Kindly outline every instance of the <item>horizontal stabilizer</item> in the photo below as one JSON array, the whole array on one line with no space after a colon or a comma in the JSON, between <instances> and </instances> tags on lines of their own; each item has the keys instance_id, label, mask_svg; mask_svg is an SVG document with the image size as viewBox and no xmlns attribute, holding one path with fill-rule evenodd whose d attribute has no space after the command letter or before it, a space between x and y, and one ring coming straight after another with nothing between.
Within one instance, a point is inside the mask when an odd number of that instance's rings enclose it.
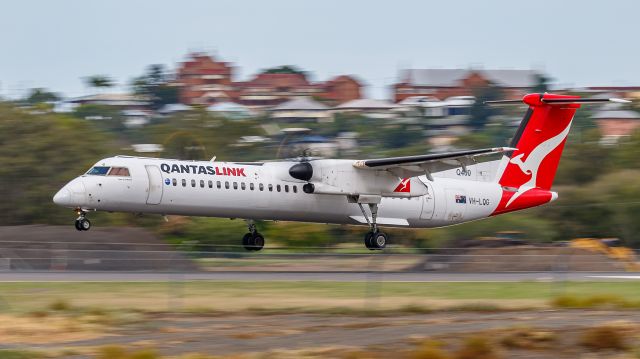
<instances>
[{"instance_id":1,"label":"horizontal stabilizer","mask_svg":"<svg viewBox=\"0 0 640 359\"><path fill-rule=\"evenodd\" d=\"M546 98L541 95L539 99L535 99L542 104L585 104L604 103L608 102L619 103L631 103L631 101L629 100L617 98L605 98L601 99L587 98ZM520 100L505 100L485 101L484 104L494 105L527 104L533 104L531 100L527 98L533 95L527 95L524 99Z\"/></svg>"}]
</instances>

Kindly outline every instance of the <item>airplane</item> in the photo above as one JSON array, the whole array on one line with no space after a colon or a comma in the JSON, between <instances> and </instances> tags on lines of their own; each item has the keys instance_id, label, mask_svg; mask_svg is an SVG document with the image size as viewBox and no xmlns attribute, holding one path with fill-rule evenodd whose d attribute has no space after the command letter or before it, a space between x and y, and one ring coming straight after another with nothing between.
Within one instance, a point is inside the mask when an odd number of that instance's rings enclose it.
<instances>
[{"instance_id":1,"label":"airplane","mask_svg":"<svg viewBox=\"0 0 640 359\"><path fill-rule=\"evenodd\" d=\"M556 200L558 196L551 188L574 114L581 104L604 102L629 102L621 99L585 99L576 96L534 93L525 95L522 100L486 101L492 104L527 104L528 109L509 146L502 147L398 157L359 160L302 158L295 160L252 162L188 161L172 159L120 156L101 159L84 174L72 180L57 192L53 198L54 204L75 209L78 215L74 225L78 231L86 231L92 227L86 215L91 211L146 213L172 215L240 218L247 221L248 231L242 238L242 246L249 251L262 250L266 239L257 231L255 220L294 221L369 226L363 242L369 250L381 250L387 245L388 235L379 227L425 228L444 227L542 205Z\"/></svg>"}]
</instances>

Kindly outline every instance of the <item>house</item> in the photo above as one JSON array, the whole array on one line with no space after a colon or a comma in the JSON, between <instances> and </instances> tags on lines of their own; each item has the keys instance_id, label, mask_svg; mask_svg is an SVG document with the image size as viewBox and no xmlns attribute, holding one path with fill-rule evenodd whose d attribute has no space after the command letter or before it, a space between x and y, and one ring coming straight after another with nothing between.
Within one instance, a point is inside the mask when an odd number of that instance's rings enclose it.
<instances>
[{"instance_id":1,"label":"house","mask_svg":"<svg viewBox=\"0 0 640 359\"><path fill-rule=\"evenodd\" d=\"M249 108L240 104L235 103L231 102L222 102L207 107L206 110L211 113L219 116L224 117L231 119L246 119L251 117L254 115Z\"/></svg>"},{"instance_id":2,"label":"house","mask_svg":"<svg viewBox=\"0 0 640 359\"><path fill-rule=\"evenodd\" d=\"M372 118L394 118L398 116L396 111L402 108L398 105L385 100L369 99L356 99L339 105L334 107L333 111L337 113L354 113L363 115Z\"/></svg>"},{"instance_id":3,"label":"house","mask_svg":"<svg viewBox=\"0 0 640 359\"><path fill-rule=\"evenodd\" d=\"M271 114L271 118L280 120L295 121L310 121L325 122L332 121L333 117L328 106L320 102L314 100L308 97L297 97L274 107L270 110Z\"/></svg>"},{"instance_id":4,"label":"house","mask_svg":"<svg viewBox=\"0 0 640 359\"><path fill-rule=\"evenodd\" d=\"M132 94L110 93L101 93L103 94L98 94L79 97L66 101L78 105L87 105L87 104L119 107L125 109L145 109L149 104L148 98Z\"/></svg>"},{"instance_id":5,"label":"house","mask_svg":"<svg viewBox=\"0 0 640 359\"><path fill-rule=\"evenodd\" d=\"M237 102L248 106L265 107L276 106L293 97L299 97L303 96L312 97L334 104L340 104L352 100L361 98L361 83L353 77L345 75L338 76L326 82L311 82L305 73L301 72L289 73L272 73L265 72L258 74L249 81L234 83L238 90Z\"/></svg>"},{"instance_id":6,"label":"house","mask_svg":"<svg viewBox=\"0 0 640 359\"><path fill-rule=\"evenodd\" d=\"M248 106L265 107L276 106L287 101L292 97L303 96L313 96L318 94L323 90L318 86L314 85L308 81L307 76L303 73L260 73L248 81L235 83L238 89L238 94L236 101L241 104Z\"/></svg>"},{"instance_id":7,"label":"house","mask_svg":"<svg viewBox=\"0 0 640 359\"><path fill-rule=\"evenodd\" d=\"M289 151L294 154L308 154L312 156L335 157L339 146L333 141L323 136L313 135L307 135L289 143Z\"/></svg>"},{"instance_id":8,"label":"house","mask_svg":"<svg viewBox=\"0 0 640 359\"><path fill-rule=\"evenodd\" d=\"M233 67L230 63L216 60L213 56L200 52L195 52L188 55L187 60L181 63L176 74L176 81L172 84L179 87L179 94L180 102L184 104L191 105L195 104L208 105L219 102L228 101L235 96L233 84Z\"/></svg>"},{"instance_id":9,"label":"house","mask_svg":"<svg viewBox=\"0 0 640 359\"><path fill-rule=\"evenodd\" d=\"M620 138L629 136L640 127L640 115L638 112L617 107L608 106L595 113L592 118L596 123L602 135L601 143L606 144L616 144Z\"/></svg>"},{"instance_id":10,"label":"house","mask_svg":"<svg viewBox=\"0 0 640 359\"><path fill-rule=\"evenodd\" d=\"M159 113L163 115L168 115L177 113L182 112L186 112L191 110L193 109L189 106L179 103L177 104L167 104L158 110Z\"/></svg>"},{"instance_id":11,"label":"house","mask_svg":"<svg viewBox=\"0 0 640 359\"><path fill-rule=\"evenodd\" d=\"M400 102L407 98L415 96L430 96L442 100L455 96L474 96L473 89L490 85L500 88L506 98L517 99L530 92L539 82L541 74L533 70L490 70L472 69L468 70L462 69L405 69L400 72L398 82L393 85L393 94L395 102Z\"/></svg>"},{"instance_id":12,"label":"house","mask_svg":"<svg viewBox=\"0 0 640 359\"><path fill-rule=\"evenodd\" d=\"M318 85L323 89L318 95L319 98L335 104L341 104L353 100L362 98L361 90L363 86L362 83L352 76L345 75L341 75L327 81Z\"/></svg>"}]
</instances>

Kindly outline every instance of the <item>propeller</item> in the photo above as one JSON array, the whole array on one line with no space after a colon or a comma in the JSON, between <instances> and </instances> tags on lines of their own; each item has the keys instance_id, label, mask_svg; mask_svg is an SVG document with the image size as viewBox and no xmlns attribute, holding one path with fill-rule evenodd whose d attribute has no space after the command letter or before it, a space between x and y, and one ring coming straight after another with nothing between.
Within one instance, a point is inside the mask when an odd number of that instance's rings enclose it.
<instances>
[{"instance_id":1,"label":"propeller","mask_svg":"<svg viewBox=\"0 0 640 359\"><path fill-rule=\"evenodd\" d=\"M298 163L289 168L289 175L294 178L300 180L304 181L308 181L312 178L313 174L313 166L309 163L310 159L310 149L304 149L299 159L299 163Z\"/></svg>"}]
</instances>

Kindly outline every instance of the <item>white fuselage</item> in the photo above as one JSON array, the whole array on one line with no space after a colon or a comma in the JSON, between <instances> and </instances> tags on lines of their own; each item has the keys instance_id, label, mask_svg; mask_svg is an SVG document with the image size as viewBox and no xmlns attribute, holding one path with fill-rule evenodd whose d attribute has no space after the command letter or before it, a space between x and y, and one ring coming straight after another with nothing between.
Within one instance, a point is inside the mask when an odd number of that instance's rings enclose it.
<instances>
[{"instance_id":1,"label":"white fuselage","mask_svg":"<svg viewBox=\"0 0 640 359\"><path fill-rule=\"evenodd\" d=\"M352 160L315 160L311 163L318 168L312 181L328 188L345 189L343 193L323 194L303 192L302 187L307 182L291 178L286 171L297 162L292 161L247 163L192 161L119 156L100 160L95 166L127 168L127 175L99 175L85 174L73 180L57 193L53 200L63 206L91 210L194 216L348 224L367 224L359 204L349 200L349 188L362 188L361 195L383 188L377 223L384 226L425 228L445 226L487 217L494 212L502 196L502 189L494 179L500 161L491 161L434 173L432 182L424 176L411 178L411 192L394 194L393 190L403 180L387 172L382 173L353 169ZM371 215L365 204L366 215Z\"/></svg>"}]
</instances>

